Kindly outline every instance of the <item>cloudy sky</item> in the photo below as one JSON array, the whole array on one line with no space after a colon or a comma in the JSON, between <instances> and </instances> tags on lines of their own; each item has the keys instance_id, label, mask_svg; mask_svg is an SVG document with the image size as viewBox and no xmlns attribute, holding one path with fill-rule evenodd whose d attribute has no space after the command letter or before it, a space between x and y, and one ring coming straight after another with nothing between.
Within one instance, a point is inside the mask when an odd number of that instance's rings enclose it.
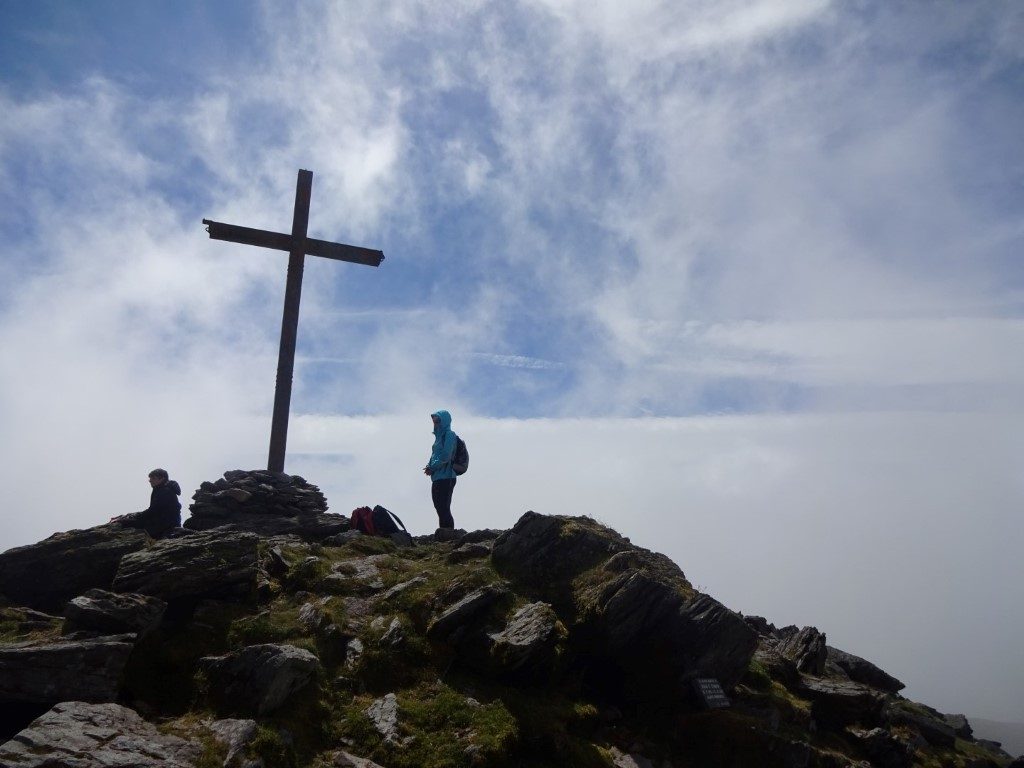
<instances>
[{"instance_id":1,"label":"cloudy sky","mask_svg":"<svg viewBox=\"0 0 1024 768\"><path fill-rule=\"evenodd\" d=\"M307 258L287 469L321 486L335 512L381 502L420 534L436 524L422 467L431 442L429 412L446 407L471 448L472 468L456 488L455 519L462 527L509 527L525 511L590 515L677 561L692 582L733 608L781 624L817 625L833 644L872 660L908 684L906 695L944 710L1024 722L1024 473L1024 4L997 2L953 3L794 0L419 2L64 2L0 0L0 551L147 505L147 470L165 465L186 493L228 469L265 467L287 255L207 239L202 218L288 232L298 168L314 171L309 235L384 250L380 269Z\"/></svg>"}]
</instances>

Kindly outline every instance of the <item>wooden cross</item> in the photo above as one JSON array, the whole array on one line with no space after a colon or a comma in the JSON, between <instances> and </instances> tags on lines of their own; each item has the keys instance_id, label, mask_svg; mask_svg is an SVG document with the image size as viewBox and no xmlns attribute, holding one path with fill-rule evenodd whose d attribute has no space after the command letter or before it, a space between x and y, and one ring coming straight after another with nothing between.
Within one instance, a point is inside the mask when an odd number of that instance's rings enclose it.
<instances>
[{"instance_id":1,"label":"wooden cross","mask_svg":"<svg viewBox=\"0 0 1024 768\"><path fill-rule=\"evenodd\" d=\"M308 238L307 233L312 180L312 171L299 169L291 235L227 224L204 219L210 238L286 251L290 253L288 268L268 463L268 471L283 472L285 455L304 260L306 254L377 267L385 257L381 251Z\"/></svg>"}]
</instances>

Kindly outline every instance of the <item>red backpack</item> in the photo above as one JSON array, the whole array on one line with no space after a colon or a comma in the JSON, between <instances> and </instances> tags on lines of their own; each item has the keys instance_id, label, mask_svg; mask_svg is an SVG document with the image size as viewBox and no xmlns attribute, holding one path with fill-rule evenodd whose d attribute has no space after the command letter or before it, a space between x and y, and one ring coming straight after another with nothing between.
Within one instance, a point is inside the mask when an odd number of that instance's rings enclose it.
<instances>
[{"instance_id":1,"label":"red backpack","mask_svg":"<svg viewBox=\"0 0 1024 768\"><path fill-rule=\"evenodd\" d=\"M404 524L394 513L377 504L373 509L365 506L354 509L351 516L351 528L368 535L389 536L399 532L399 528L395 521L401 526L402 530L406 530Z\"/></svg>"},{"instance_id":2,"label":"red backpack","mask_svg":"<svg viewBox=\"0 0 1024 768\"><path fill-rule=\"evenodd\" d=\"M373 510L367 506L363 506L353 510L351 514L351 528L360 531L365 534L371 535L375 535L376 531L374 524L374 519Z\"/></svg>"}]
</instances>

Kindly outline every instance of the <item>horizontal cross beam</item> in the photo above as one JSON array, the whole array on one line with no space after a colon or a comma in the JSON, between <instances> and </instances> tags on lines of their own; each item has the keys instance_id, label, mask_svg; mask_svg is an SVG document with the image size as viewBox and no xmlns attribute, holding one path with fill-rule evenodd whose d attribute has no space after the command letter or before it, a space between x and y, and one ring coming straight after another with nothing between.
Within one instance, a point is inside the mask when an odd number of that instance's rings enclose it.
<instances>
[{"instance_id":1,"label":"horizontal cross beam","mask_svg":"<svg viewBox=\"0 0 1024 768\"><path fill-rule=\"evenodd\" d=\"M291 252L294 244L292 235L234 225L203 219L203 224L207 225L210 238L220 240ZM305 254L377 267L385 257L382 251L332 242L306 237L302 245L302 250Z\"/></svg>"}]
</instances>

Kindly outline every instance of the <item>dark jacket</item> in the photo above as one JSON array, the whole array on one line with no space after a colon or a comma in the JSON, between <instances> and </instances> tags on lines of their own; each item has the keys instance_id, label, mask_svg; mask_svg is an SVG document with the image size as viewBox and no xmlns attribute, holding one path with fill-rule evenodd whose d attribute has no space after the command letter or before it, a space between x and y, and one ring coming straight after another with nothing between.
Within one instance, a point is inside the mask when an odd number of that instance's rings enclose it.
<instances>
[{"instance_id":1,"label":"dark jacket","mask_svg":"<svg viewBox=\"0 0 1024 768\"><path fill-rule=\"evenodd\" d=\"M123 524L136 528L144 528L148 534L154 538L159 538L167 534L170 530L181 526L181 505L177 498L181 492L179 484L172 480L168 480L152 489L150 505L146 510L128 516L123 520Z\"/></svg>"}]
</instances>

